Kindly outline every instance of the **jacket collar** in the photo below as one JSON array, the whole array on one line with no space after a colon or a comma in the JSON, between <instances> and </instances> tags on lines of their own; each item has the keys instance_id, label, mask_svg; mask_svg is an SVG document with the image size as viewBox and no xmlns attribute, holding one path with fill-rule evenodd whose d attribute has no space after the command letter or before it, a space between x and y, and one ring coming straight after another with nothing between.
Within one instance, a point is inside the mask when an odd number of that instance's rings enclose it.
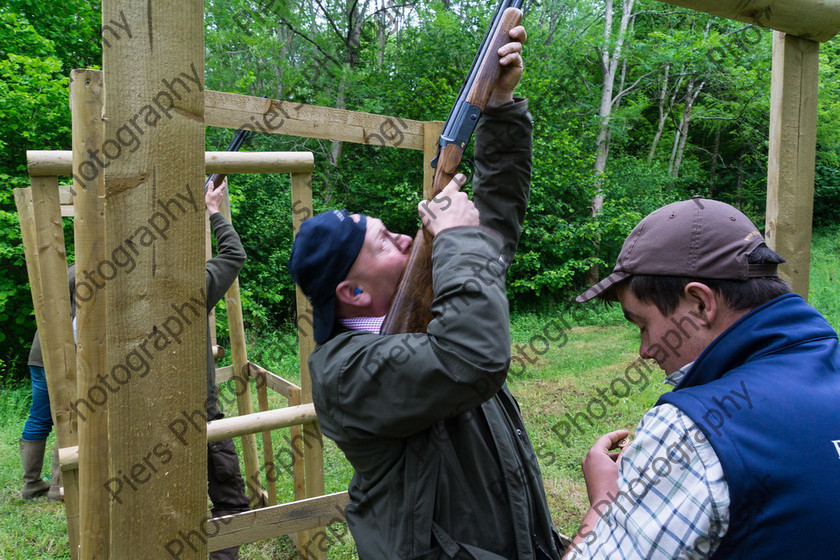
<instances>
[{"instance_id":1,"label":"jacket collar","mask_svg":"<svg viewBox=\"0 0 840 560\"><path fill-rule=\"evenodd\" d=\"M728 372L760 356L775 353L785 348L814 340L829 338L837 339L837 333L823 317L797 294L786 294L772 300L743 316L706 347L674 390L678 390L705 384L725 376Z\"/></svg>"}]
</instances>

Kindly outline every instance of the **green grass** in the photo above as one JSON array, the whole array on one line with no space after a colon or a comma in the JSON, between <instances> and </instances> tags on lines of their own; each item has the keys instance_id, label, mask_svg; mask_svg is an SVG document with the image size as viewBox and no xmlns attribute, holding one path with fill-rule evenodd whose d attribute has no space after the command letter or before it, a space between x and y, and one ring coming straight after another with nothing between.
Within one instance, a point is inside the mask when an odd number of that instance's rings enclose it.
<instances>
[{"instance_id":1,"label":"green grass","mask_svg":"<svg viewBox=\"0 0 840 560\"><path fill-rule=\"evenodd\" d=\"M840 330L840 235L835 231L826 230L815 234L812 245L809 293L809 303L822 313L836 330Z\"/></svg>"},{"instance_id":2,"label":"green grass","mask_svg":"<svg viewBox=\"0 0 840 560\"><path fill-rule=\"evenodd\" d=\"M539 312L519 310L512 318L513 355L522 359L512 365L509 387L518 400L542 468L549 505L558 528L568 536L574 533L588 506L579 463L595 439L608 430L623 428L633 431L643 415L667 388L661 382L664 374L654 366L645 381L634 369L627 379L626 369L637 360L638 338L635 328L625 323L619 308L592 305L570 311L560 306L549 306ZM11 560L69 558L63 505L49 502L42 498L25 502L19 498L20 470L17 442L29 407L29 386L4 387L0 393L0 558ZM814 237L809 300L836 328L840 327L840 234L825 232ZM298 382L297 355L286 350L295 346L293 334L279 333L249 340L249 359L292 381ZM332 442L325 440L325 476L327 493L345 490L353 470ZM270 559L290 560L299 558L288 536L242 546L242 560ZM329 536L331 560L357 559L350 535L340 540ZM609 397L613 402L603 410L593 403L600 390L608 390L612 382L627 395L622 398ZM291 477L285 475L277 481L280 501L292 500ZM289 430L277 430L271 436L276 454ZM580 430L569 423L569 417L590 412L599 417L590 422L581 416L576 417ZM273 407L286 406L283 397L272 395L269 401Z\"/></svg>"}]
</instances>

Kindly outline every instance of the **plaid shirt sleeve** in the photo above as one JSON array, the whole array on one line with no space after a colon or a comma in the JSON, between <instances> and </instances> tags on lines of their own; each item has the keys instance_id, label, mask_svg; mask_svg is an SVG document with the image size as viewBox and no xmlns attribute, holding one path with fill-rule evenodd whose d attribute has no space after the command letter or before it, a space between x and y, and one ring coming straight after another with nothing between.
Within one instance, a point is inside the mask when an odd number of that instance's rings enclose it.
<instances>
[{"instance_id":1,"label":"plaid shirt sleeve","mask_svg":"<svg viewBox=\"0 0 840 560\"><path fill-rule=\"evenodd\" d=\"M673 405L666 404L654 408L644 416L636 431L635 439L622 458L618 481L619 493L611 503L604 501L594 505L601 515L599 521L576 551L566 558L575 560L615 558L630 559L708 559L716 550L729 526L729 493L720 461L704 434L690 418Z\"/></svg>"}]
</instances>

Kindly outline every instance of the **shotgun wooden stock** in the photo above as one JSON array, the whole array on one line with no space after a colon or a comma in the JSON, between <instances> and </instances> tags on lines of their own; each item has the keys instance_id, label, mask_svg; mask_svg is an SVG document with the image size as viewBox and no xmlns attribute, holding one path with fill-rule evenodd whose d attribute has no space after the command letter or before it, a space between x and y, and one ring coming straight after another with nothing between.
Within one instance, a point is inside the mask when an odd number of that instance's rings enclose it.
<instances>
[{"instance_id":1,"label":"shotgun wooden stock","mask_svg":"<svg viewBox=\"0 0 840 560\"><path fill-rule=\"evenodd\" d=\"M484 111L498 79L500 72L498 49L509 41L509 31L519 24L523 13L516 7L506 7L512 2L503 1L478 56L448 119L441 138L432 188L432 198L438 195L456 173L480 113ZM381 329L382 334L392 334L425 332L429 323L432 319L431 306L434 296L432 285L432 236L422 226L415 237L408 262L403 272L398 289Z\"/></svg>"}]
</instances>

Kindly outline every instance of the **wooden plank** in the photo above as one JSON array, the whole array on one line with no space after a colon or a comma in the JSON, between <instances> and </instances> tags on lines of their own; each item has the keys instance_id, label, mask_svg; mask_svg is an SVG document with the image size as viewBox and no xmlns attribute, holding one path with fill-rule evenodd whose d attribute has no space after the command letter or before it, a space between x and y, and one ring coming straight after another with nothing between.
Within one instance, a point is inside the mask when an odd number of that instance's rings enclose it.
<instances>
[{"instance_id":1,"label":"wooden plank","mask_svg":"<svg viewBox=\"0 0 840 560\"><path fill-rule=\"evenodd\" d=\"M316 421L317 417L312 402L297 406L256 412L245 415L228 417L207 423L207 441L212 442L240 436L253 434L257 432L282 428Z\"/></svg>"},{"instance_id":2,"label":"wooden plank","mask_svg":"<svg viewBox=\"0 0 840 560\"><path fill-rule=\"evenodd\" d=\"M279 505L208 520L205 533L210 535L208 549L215 550L271 538L307 529L312 529L343 522L349 497L347 491ZM307 554L301 553L301 557L309 559L315 557L320 553L319 549L325 541L344 541L352 538L346 526L334 530L319 532L313 540L303 544Z\"/></svg>"},{"instance_id":3,"label":"wooden plank","mask_svg":"<svg viewBox=\"0 0 840 560\"><path fill-rule=\"evenodd\" d=\"M108 168L86 159L77 167L84 179L105 171L106 207L106 249L123 246L141 227L156 228L145 244L133 242L135 266L131 272L119 271L105 286L108 348L106 369L119 389L108 393L111 493L111 558L168 558L167 545L180 535L198 531L206 523L207 485L206 423L197 421L177 437L169 426L187 414L201 415L205 412L207 343L204 244L204 52L203 1L137 3L128 0L105 0L102 4L102 20L126 21L132 32L102 51L105 87L105 138L100 159ZM178 556L182 560L207 559L206 543L198 538ZM137 133L135 149L128 148L131 133Z\"/></svg>"},{"instance_id":4,"label":"wooden plank","mask_svg":"<svg viewBox=\"0 0 840 560\"><path fill-rule=\"evenodd\" d=\"M232 174L241 173L279 173L310 172L314 167L314 155L310 152L223 152L207 151L205 155L205 169L207 174L218 173ZM28 150L27 155L27 163L30 176L47 176L70 175L72 168L72 151L50 151Z\"/></svg>"},{"instance_id":5,"label":"wooden plank","mask_svg":"<svg viewBox=\"0 0 840 560\"><path fill-rule=\"evenodd\" d=\"M109 496L105 484L109 478L108 457L107 402L88 413L85 420L78 423L79 433L79 458L80 556L82 560L105 559L109 557ZM60 187L60 197L73 203L71 195L75 195L74 241L76 254L76 266L78 270L95 270L106 258L104 244L104 177L100 174L92 181L75 181L72 191ZM105 132L102 117L104 88L102 72L93 70L72 70L70 84L70 94L74 164L78 165L89 150L100 151ZM103 291L96 291L91 298L76 305L77 349L76 366L78 395L89 395L100 382L99 377L105 375L106 339L105 300Z\"/></svg>"},{"instance_id":6,"label":"wooden plank","mask_svg":"<svg viewBox=\"0 0 840 560\"><path fill-rule=\"evenodd\" d=\"M824 42L835 36L840 30L840 0L740 0L736 2L729 0L660 0L670 4L684 7L780 31L815 41Z\"/></svg>"},{"instance_id":7,"label":"wooden plank","mask_svg":"<svg viewBox=\"0 0 840 560\"><path fill-rule=\"evenodd\" d=\"M395 147L418 150L424 150L423 122L381 115L262 98L208 90L205 93L205 116L207 125L235 129L243 128L262 132L302 137L344 141L363 144Z\"/></svg>"},{"instance_id":8,"label":"wooden plank","mask_svg":"<svg viewBox=\"0 0 840 560\"><path fill-rule=\"evenodd\" d=\"M303 438L304 468L305 472L304 491L306 498L324 494L323 437L318 423L314 423L304 431ZM296 286L299 342L299 362L301 381L301 391L300 398L302 403L312 403L311 380L308 367L308 357L314 349L315 344L312 328L312 310L311 305L298 286ZM307 208L310 212L299 212L293 214L294 229L296 234L305 215L312 215L312 187L311 176L300 174L293 174L291 184L292 201L300 202L300 207ZM300 544L312 541L313 532L306 531L298 537L300 550ZM312 557L318 560L326 559L326 551L314 551Z\"/></svg>"},{"instance_id":9,"label":"wooden plank","mask_svg":"<svg viewBox=\"0 0 840 560\"><path fill-rule=\"evenodd\" d=\"M236 388L235 392L239 417L246 417L253 412L246 344L239 283L237 276L225 296L225 302L231 348L233 372L233 378ZM252 432L242 434L241 441L249 498L252 508L261 507L267 505L267 495L262 487L256 439ZM231 215L229 203L229 195L226 190L219 210L227 220L231 222Z\"/></svg>"},{"instance_id":10,"label":"wooden plank","mask_svg":"<svg viewBox=\"0 0 840 560\"><path fill-rule=\"evenodd\" d=\"M768 245L787 259L787 263L780 266L780 275L791 283L795 292L808 299L815 166L819 54L819 43L776 32L774 36L768 165L768 186L765 237Z\"/></svg>"},{"instance_id":11,"label":"wooden plank","mask_svg":"<svg viewBox=\"0 0 840 560\"><path fill-rule=\"evenodd\" d=\"M270 430L266 430L261 433L263 448L263 461L262 468L267 472L275 473L273 456L274 456L272 439ZM257 383L258 401L259 407L261 412L266 412L270 410L270 406L268 400L267 383ZM267 501L267 505L277 505L277 496L276 477L272 476L266 476Z\"/></svg>"},{"instance_id":12,"label":"wooden plank","mask_svg":"<svg viewBox=\"0 0 840 560\"><path fill-rule=\"evenodd\" d=\"M216 383L218 384L233 379L233 366L232 365L223 367L219 368L216 368Z\"/></svg>"},{"instance_id":13,"label":"wooden plank","mask_svg":"<svg viewBox=\"0 0 840 560\"><path fill-rule=\"evenodd\" d=\"M292 460L293 488L293 493L295 501L305 499L305 473L304 456L303 435L302 426L296 425L290 428L290 440ZM289 406L297 406L301 404L301 389L297 387L290 390L289 398ZM304 531L292 535L293 542L299 551L302 547L302 543L306 543L308 539L308 533ZM300 447L296 447L296 442L300 442Z\"/></svg>"},{"instance_id":14,"label":"wooden plank","mask_svg":"<svg viewBox=\"0 0 840 560\"><path fill-rule=\"evenodd\" d=\"M73 206L76 190L73 185L59 185L59 198L61 206L69 205ZM71 90L73 86L73 82L71 80ZM71 72L71 76L75 71L75 70Z\"/></svg>"},{"instance_id":15,"label":"wooden plank","mask_svg":"<svg viewBox=\"0 0 840 560\"><path fill-rule=\"evenodd\" d=\"M300 389L297 385L269 371L254 363L249 361L248 363L251 376L257 380L259 384L264 384L269 388L289 399L291 390L296 389Z\"/></svg>"},{"instance_id":16,"label":"wooden plank","mask_svg":"<svg viewBox=\"0 0 840 560\"><path fill-rule=\"evenodd\" d=\"M40 292L40 296L33 298L41 308L41 312L36 314L53 420L56 431L56 440L59 448L78 445L77 417L70 407L76 395L75 347L72 330L65 246L56 177L36 177L31 179L31 213L34 218L36 252L33 256L40 278L34 284L30 276L30 285ZM78 558L79 532L79 491L77 474L73 472L61 478L65 491L65 506L72 559Z\"/></svg>"},{"instance_id":17,"label":"wooden plank","mask_svg":"<svg viewBox=\"0 0 840 560\"><path fill-rule=\"evenodd\" d=\"M15 200L18 212L30 288L36 317L36 321L39 326L45 324L44 298L41 286L41 273L38 255L36 229L31 191L30 187L23 189L14 189ZM78 555L79 526L77 478L75 472L63 477L63 484L65 488L65 510L67 521L71 558L76 559ZM55 444L60 448L60 442Z\"/></svg>"}]
</instances>

